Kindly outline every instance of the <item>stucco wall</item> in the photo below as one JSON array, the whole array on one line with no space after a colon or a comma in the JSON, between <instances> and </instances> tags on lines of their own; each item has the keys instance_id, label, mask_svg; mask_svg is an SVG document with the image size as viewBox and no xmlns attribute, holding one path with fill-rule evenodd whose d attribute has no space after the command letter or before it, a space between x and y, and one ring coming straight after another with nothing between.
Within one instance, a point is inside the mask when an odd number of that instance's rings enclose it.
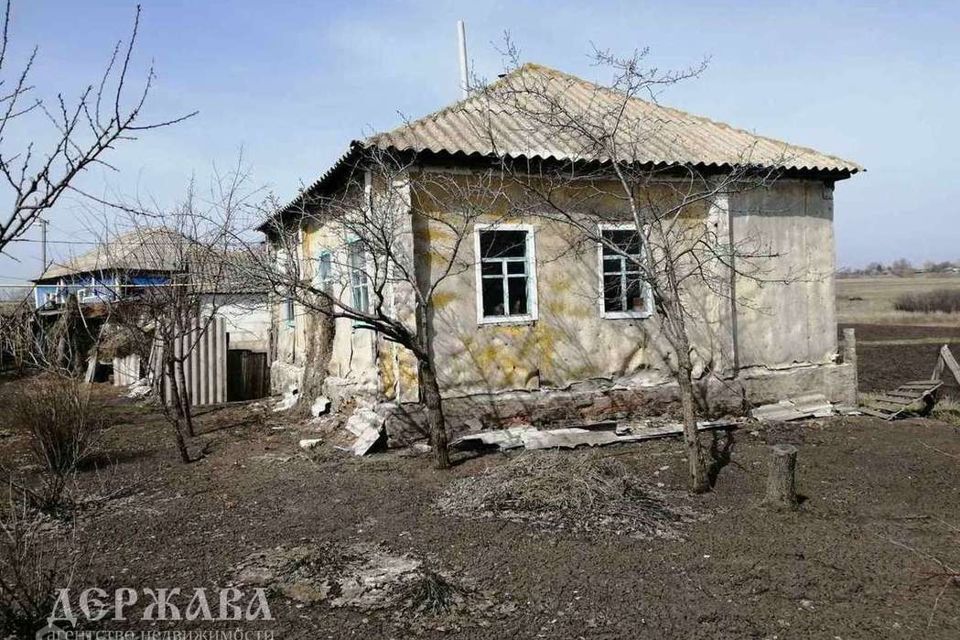
<instances>
[{"instance_id":1,"label":"stucco wall","mask_svg":"<svg viewBox=\"0 0 960 640\"><path fill-rule=\"evenodd\" d=\"M205 307L209 309L216 305L217 314L225 319L230 349L246 349L259 352L267 352L269 348L269 336L271 321L271 315L266 294L249 294L247 295L233 295L206 302Z\"/></svg>"},{"instance_id":2,"label":"stucco wall","mask_svg":"<svg viewBox=\"0 0 960 640\"><path fill-rule=\"evenodd\" d=\"M671 379L666 363L672 356L656 316L644 319L602 319L599 309L599 264L595 248L579 246L573 251L569 227L539 218L512 218L494 206L489 219L503 223L530 224L534 230L537 261L537 302L539 311L537 321L510 325L492 325L478 323L473 241L463 243L463 261L470 266L440 286L432 316L434 353L445 395L452 396L509 390L565 387L575 382L599 378L615 380L622 384L656 384ZM833 292L833 263L832 191L820 182L782 181L767 189L736 194L685 213L687 225L717 224L720 239L727 239L730 226L738 250L777 256L753 261L753 267L737 264L753 275L734 278L737 304L701 285L691 284L687 297L694 319L689 322L697 374L707 369L722 375L733 374L736 358L740 366L779 368L798 363L828 363L834 360L837 349ZM446 229L434 221L436 211L415 221L420 268L433 280L439 271L436 255L443 255L452 242ZM601 216L624 217L613 203L592 204ZM720 279L734 280L731 273L719 273Z\"/></svg>"},{"instance_id":3,"label":"stucco wall","mask_svg":"<svg viewBox=\"0 0 960 640\"><path fill-rule=\"evenodd\" d=\"M755 246L778 256L757 262L755 278L741 277L737 279L736 332L740 366L782 367L797 363L824 363L833 361L837 351L834 278L835 262L833 223L833 189L820 182L782 180L768 188L730 195L731 224L737 243Z\"/></svg>"},{"instance_id":4,"label":"stucco wall","mask_svg":"<svg viewBox=\"0 0 960 640\"><path fill-rule=\"evenodd\" d=\"M537 319L508 325L478 323L473 231L460 245L459 264L438 288L429 317L434 357L444 397L522 390L561 388L586 381L612 381L623 387L653 386L672 380L666 362L673 358L656 316L640 319L601 318L597 250L575 239L569 226L530 216L512 216L502 204L490 203L489 214L480 221L531 225L535 238ZM751 369L782 369L797 365L833 363L837 352L833 282L832 189L820 182L784 180L767 189L733 194L709 206L692 207L683 214L684 225L714 225L720 239L731 239L742 250L777 255L737 266L755 277L715 274L735 292L735 302L700 285L688 293L696 320L690 323L696 375L709 371L728 378L738 365L750 375ZM327 375L327 387L336 395L374 395L382 399L417 400L416 363L409 353L345 319L338 319ZM438 199L417 198L415 182L410 225L418 279L422 286L438 280L458 239L438 219L450 213ZM302 234L302 274L311 278L321 250L333 253L335 295L350 301L344 230L333 223L307 225ZM277 321L279 359L302 367L307 349L306 323L298 319L305 311L298 306L296 327L287 327L280 308ZM611 221L627 217L617 203L581 200L585 212ZM388 306L407 323L415 320L410 297L395 290Z\"/></svg>"}]
</instances>

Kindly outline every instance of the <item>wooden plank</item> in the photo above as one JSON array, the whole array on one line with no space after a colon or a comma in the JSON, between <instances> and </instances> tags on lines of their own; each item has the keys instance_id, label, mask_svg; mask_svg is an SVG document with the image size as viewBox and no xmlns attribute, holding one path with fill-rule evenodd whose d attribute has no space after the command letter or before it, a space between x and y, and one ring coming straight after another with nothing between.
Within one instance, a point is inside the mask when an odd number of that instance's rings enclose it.
<instances>
[{"instance_id":1,"label":"wooden plank","mask_svg":"<svg viewBox=\"0 0 960 640\"><path fill-rule=\"evenodd\" d=\"M914 396L908 397L898 396L894 396L887 394L876 399L879 401L890 404L908 406L920 401L922 397Z\"/></svg>"},{"instance_id":2,"label":"wooden plank","mask_svg":"<svg viewBox=\"0 0 960 640\"><path fill-rule=\"evenodd\" d=\"M869 408L865 407L860 407L859 410L866 415L885 419L889 419L893 414Z\"/></svg>"},{"instance_id":3,"label":"wooden plank","mask_svg":"<svg viewBox=\"0 0 960 640\"><path fill-rule=\"evenodd\" d=\"M940 352L941 358L946 366L946 368L950 370L954 377L956 382L960 385L960 366L947 345L943 345Z\"/></svg>"},{"instance_id":4,"label":"wooden plank","mask_svg":"<svg viewBox=\"0 0 960 640\"><path fill-rule=\"evenodd\" d=\"M873 403L876 409L877 408L897 414L907 409L911 405L902 405L883 402L879 400L877 400Z\"/></svg>"},{"instance_id":5,"label":"wooden plank","mask_svg":"<svg viewBox=\"0 0 960 640\"><path fill-rule=\"evenodd\" d=\"M926 380L922 381L913 381L901 384L898 388L900 389L909 388L909 389L920 388L924 389L939 386L943 384L938 381Z\"/></svg>"},{"instance_id":6,"label":"wooden plank","mask_svg":"<svg viewBox=\"0 0 960 640\"><path fill-rule=\"evenodd\" d=\"M908 398L916 400L923 396L922 394L912 390L908 391L902 391L898 389L891 391L885 392L885 395L889 396L896 397Z\"/></svg>"}]
</instances>

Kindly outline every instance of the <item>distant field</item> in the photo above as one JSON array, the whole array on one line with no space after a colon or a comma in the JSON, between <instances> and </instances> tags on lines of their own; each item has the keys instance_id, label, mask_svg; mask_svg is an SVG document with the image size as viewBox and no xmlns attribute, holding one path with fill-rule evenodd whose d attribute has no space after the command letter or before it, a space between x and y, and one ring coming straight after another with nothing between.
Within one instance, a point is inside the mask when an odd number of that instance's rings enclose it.
<instances>
[{"instance_id":1,"label":"distant field","mask_svg":"<svg viewBox=\"0 0 960 640\"><path fill-rule=\"evenodd\" d=\"M853 324L888 324L937 325L960 326L960 314L930 313L915 313L896 311L892 305L898 296L905 293L914 293L943 288L951 288L960 290L960 274L942 275L930 275L905 277L887 276L848 278L837 279L837 302L838 322Z\"/></svg>"}]
</instances>

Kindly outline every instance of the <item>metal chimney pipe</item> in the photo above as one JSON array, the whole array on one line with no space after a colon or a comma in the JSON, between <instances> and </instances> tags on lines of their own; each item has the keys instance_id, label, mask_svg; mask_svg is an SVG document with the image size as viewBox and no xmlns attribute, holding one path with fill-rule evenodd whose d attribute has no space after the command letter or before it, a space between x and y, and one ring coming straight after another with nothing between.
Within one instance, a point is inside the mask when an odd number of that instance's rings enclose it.
<instances>
[{"instance_id":1,"label":"metal chimney pipe","mask_svg":"<svg viewBox=\"0 0 960 640\"><path fill-rule=\"evenodd\" d=\"M465 99L469 97L469 91L468 68L465 29L465 25L463 20L458 20L457 24L459 41L459 56L460 78L461 98Z\"/></svg>"}]
</instances>

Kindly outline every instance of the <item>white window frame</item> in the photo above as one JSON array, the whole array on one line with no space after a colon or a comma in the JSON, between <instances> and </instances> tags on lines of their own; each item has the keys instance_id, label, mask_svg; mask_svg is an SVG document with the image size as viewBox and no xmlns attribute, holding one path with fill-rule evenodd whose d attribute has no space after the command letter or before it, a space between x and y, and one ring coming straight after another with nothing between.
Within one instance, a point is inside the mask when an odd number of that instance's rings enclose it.
<instances>
[{"instance_id":1,"label":"white window frame","mask_svg":"<svg viewBox=\"0 0 960 640\"><path fill-rule=\"evenodd\" d=\"M648 283L644 281L642 287L642 294L645 299L645 310L641 311L630 310L626 311L606 311L605 302L603 251L604 245L602 241L603 231L637 231L636 226L632 223L599 223L598 228L597 257L598 279L598 306L601 318L608 319L643 319L651 317L653 306L652 290ZM645 259L647 255L647 249L644 234L640 232L641 242L641 258Z\"/></svg>"},{"instance_id":2,"label":"white window frame","mask_svg":"<svg viewBox=\"0 0 960 640\"><path fill-rule=\"evenodd\" d=\"M369 277L365 270L368 260L367 251L363 246L359 238L348 239L346 247L350 296L350 304L352 308L363 313L371 313L371 301L372 291L371 282ZM357 290L361 288L365 290L366 296L366 308L361 308L357 306ZM353 248L355 245L360 247L359 254L362 264L360 269L355 268L353 264ZM362 283L355 282L355 278L358 273L362 279Z\"/></svg>"},{"instance_id":3,"label":"white window frame","mask_svg":"<svg viewBox=\"0 0 960 640\"><path fill-rule=\"evenodd\" d=\"M316 262L316 271L314 281L314 286L321 290L325 290L331 284L333 276L333 252L328 249L321 249L317 255ZM325 258L327 262L327 274L322 273L323 263Z\"/></svg>"},{"instance_id":4,"label":"white window frame","mask_svg":"<svg viewBox=\"0 0 960 640\"><path fill-rule=\"evenodd\" d=\"M476 304L477 319L478 325L526 324L538 320L538 301L537 268L535 245L536 226L529 224L503 223L476 223L474 227L474 261ZM526 231L527 293L527 307L528 313L520 315L490 316L486 318L483 314L482 266L481 245L480 238L481 232L490 230L501 231Z\"/></svg>"}]
</instances>

